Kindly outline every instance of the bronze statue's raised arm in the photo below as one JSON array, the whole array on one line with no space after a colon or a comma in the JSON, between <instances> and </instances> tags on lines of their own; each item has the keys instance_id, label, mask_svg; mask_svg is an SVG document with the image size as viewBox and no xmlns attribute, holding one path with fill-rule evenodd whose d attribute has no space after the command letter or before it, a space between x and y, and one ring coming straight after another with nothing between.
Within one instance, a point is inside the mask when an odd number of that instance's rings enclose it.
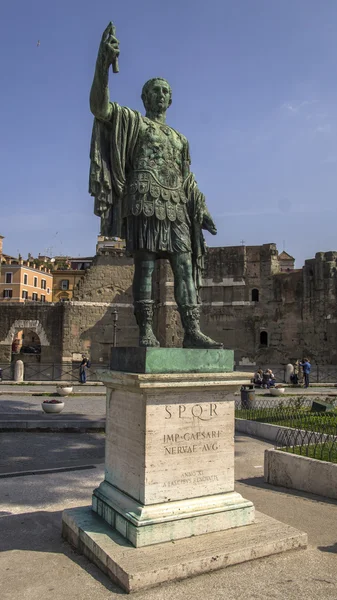
<instances>
[{"instance_id":1,"label":"bronze statue's raised arm","mask_svg":"<svg viewBox=\"0 0 337 600\"><path fill-rule=\"evenodd\" d=\"M102 36L97 58L95 72L90 94L90 109L96 118L106 121L110 119L111 113L111 106L109 97L108 76L110 65L113 65L114 72L119 72L116 68L116 62L119 55L119 43L114 34L115 29L111 21Z\"/></svg>"}]
</instances>

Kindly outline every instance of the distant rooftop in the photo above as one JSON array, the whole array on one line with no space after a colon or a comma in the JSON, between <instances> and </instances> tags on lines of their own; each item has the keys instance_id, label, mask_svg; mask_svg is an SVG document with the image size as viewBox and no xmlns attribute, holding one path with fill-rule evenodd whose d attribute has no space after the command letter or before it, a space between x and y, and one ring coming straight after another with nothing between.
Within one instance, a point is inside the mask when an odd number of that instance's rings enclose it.
<instances>
[{"instance_id":1,"label":"distant rooftop","mask_svg":"<svg viewBox=\"0 0 337 600\"><path fill-rule=\"evenodd\" d=\"M294 261L296 259L290 255L285 251L282 251L279 255L279 257L278 258L282 260L290 260Z\"/></svg>"}]
</instances>

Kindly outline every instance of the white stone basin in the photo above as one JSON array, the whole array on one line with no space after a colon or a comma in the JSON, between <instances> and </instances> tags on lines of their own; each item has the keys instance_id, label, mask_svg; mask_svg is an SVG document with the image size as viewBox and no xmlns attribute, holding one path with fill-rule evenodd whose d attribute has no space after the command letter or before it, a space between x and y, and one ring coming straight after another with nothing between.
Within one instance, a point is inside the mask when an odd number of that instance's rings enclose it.
<instances>
[{"instance_id":1,"label":"white stone basin","mask_svg":"<svg viewBox=\"0 0 337 600\"><path fill-rule=\"evenodd\" d=\"M285 388L284 387L278 388L274 387L276 388L270 388L269 392L270 390L271 395L276 396L278 396L284 394L285 390Z\"/></svg>"},{"instance_id":2,"label":"white stone basin","mask_svg":"<svg viewBox=\"0 0 337 600\"><path fill-rule=\"evenodd\" d=\"M58 394L61 396L67 396L73 392L73 387L71 386L62 386L58 385L56 389Z\"/></svg>"},{"instance_id":3,"label":"white stone basin","mask_svg":"<svg viewBox=\"0 0 337 600\"><path fill-rule=\"evenodd\" d=\"M63 402L61 402L53 404L52 403L42 402L41 404L42 408L45 413L52 413L56 414L60 413L63 409L65 405L65 403Z\"/></svg>"}]
</instances>

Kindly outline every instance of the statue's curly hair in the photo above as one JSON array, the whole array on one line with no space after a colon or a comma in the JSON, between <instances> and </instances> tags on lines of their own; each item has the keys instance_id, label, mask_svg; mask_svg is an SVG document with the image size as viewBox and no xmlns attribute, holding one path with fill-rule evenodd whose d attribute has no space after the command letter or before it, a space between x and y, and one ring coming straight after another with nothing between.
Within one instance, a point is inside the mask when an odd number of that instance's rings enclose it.
<instances>
[{"instance_id":1,"label":"statue's curly hair","mask_svg":"<svg viewBox=\"0 0 337 600\"><path fill-rule=\"evenodd\" d=\"M147 108L146 103L148 91L151 86L152 85L157 81L161 81L166 83L169 87L170 92L169 93L169 105L171 105L172 101L172 89L170 85L166 79L160 77L156 77L149 80L145 83L142 89L142 92L141 97L145 108Z\"/></svg>"}]
</instances>

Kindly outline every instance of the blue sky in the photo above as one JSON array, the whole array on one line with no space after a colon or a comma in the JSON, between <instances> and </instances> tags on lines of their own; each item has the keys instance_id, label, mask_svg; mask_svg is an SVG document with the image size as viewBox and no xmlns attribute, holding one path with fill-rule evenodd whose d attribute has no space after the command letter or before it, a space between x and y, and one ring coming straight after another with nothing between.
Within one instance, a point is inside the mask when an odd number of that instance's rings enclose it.
<instances>
[{"instance_id":1,"label":"blue sky","mask_svg":"<svg viewBox=\"0 0 337 600\"><path fill-rule=\"evenodd\" d=\"M0 60L2 87L0 98L0 132L1 196L0 233L6 237L4 251L10 254L43 253L50 248L53 254L93 255L99 227L98 218L93 215L93 202L87 191L88 184L89 150L92 121L88 100L98 46L102 32L111 19L115 22L121 46L120 74L110 76L111 100L143 111L140 95L143 83L153 76L164 76L173 87L173 103L168 112L168 123L186 135L190 142L193 170L218 227L218 237L206 236L209 245L255 245L271 242L295 256L298 268L318 251L337 250L336 222L337 212L337 91L336 58L337 0L211 0L199 3L195 0L172 0L167 3L151 0L125 0L120 2L79 0L12 0L2 7L0 30Z\"/></svg>"}]
</instances>

